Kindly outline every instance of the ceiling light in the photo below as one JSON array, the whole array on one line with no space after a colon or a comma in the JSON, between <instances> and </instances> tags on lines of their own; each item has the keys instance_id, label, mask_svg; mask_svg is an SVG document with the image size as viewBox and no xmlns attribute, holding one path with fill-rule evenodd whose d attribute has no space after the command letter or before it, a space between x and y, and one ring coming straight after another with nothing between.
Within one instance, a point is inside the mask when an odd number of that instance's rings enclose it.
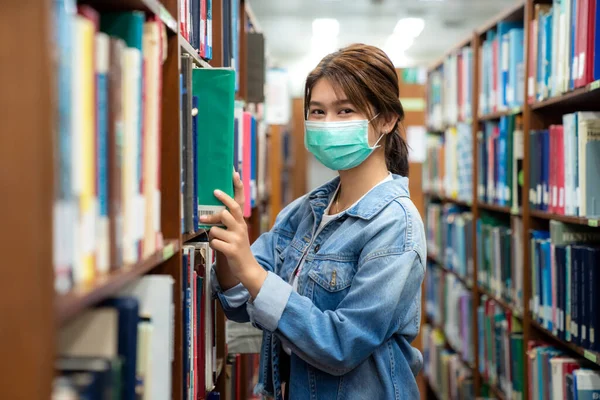
<instances>
[{"instance_id":1,"label":"ceiling light","mask_svg":"<svg viewBox=\"0 0 600 400\"><path fill-rule=\"evenodd\" d=\"M410 37L415 38L419 36L423 30L425 26L425 22L422 18L408 17L399 20L394 29L394 34L410 36Z\"/></svg>"},{"instance_id":2,"label":"ceiling light","mask_svg":"<svg viewBox=\"0 0 600 400\"><path fill-rule=\"evenodd\" d=\"M388 37L386 41L384 48L386 52L395 52L399 51L403 52L410 48L414 42L413 37L408 35L393 34Z\"/></svg>"},{"instance_id":3,"label":"ceiling light","mask_svg":"<svg viewBox=\"0 0 600 400\"><path fill-rule=\"evenodd\" d=\"M313 36L318 37L326 37L337 36L339 33L339 23L337 19L329 18L318 18L313 21L312 26Z\"/></svg>"}]
</instances>

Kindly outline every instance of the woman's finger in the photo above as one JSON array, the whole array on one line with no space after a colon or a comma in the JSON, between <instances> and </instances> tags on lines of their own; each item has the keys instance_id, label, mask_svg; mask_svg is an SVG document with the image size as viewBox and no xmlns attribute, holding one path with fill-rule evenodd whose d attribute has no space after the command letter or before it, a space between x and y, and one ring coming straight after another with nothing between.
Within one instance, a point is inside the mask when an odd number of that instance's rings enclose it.
<instances>
[{"instance_id":1,"label":"woman's finger","mask_svg":"<svg viewBox=\"0 0 600 400\"><path fill-rule=\"evenodd\" d=\"M239 223L228 210L225 210L221 212L221 220L222 222L227 228L232 229L237 225L239 224Z\"/></svg>"},{"instance_id":2,"label":"woman's finger","mask_svg":"<svg viewBox=\"0 0 600 400\"><path fill-rule=\"evenodd\" d=\"M239 205L243 205L245 203L244 186L239 173L238 172L234 172L234 199Z\"/></svg>"},{"instance_id":3,"label":"woman's finger","mask_svg":"<svg viewBox=\"0 0 600 400\"><path fill-rule=\"evenodd\" d=\"M227 243L219 239L212 239L214 240L210 240L209 244L212 249L219 252L223 253L225 256L229 256L231 253L231 246Z\"/></svg>"},{"instance_id":4,"label":"woman's finger","mask_svg":"<svg viewBox=\"0 0 600 400\"><path fill-rule=\"evenodd\" d=\"M216 239L229 243L233 242L232 241L233 233L225 229L218 227L212 227L209 232L209 239Z\"/></svg>"},{"instance_id":5,"label":"woman's finger","mask_svg":"<svg viewBox=\"0 0 600 400\"><path fill-rule=\"evenodd\" d=\"M214 194L229 210L235 219L239 222L243 221L243 214L240 206L235 200L225 193L219 190L215 190Z\"/></svg>"}]
</instances>

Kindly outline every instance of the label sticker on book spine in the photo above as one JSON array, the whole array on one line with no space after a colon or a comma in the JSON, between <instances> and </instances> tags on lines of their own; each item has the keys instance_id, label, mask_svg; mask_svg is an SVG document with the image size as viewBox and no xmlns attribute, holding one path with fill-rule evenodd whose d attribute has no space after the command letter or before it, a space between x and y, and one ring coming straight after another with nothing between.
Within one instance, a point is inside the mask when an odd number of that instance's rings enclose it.
<instances>
[{"instance_id":1,"label":"label sticker on book spine","mask_svg":"<svg viewBox=\"0 0 600 400\"><path fill-rule=\"evenodd\" d=\"M584 357L589 360L595 363L597 362L597 355L588 350L584 350Z\"/></svg>"},{"instance_id":2,"label":"label sticker on book spine","mask_svg":"<svg viewBox=\"0 0 600 400\"><path fill-rule=\"evenodd\" d=\"M588 220L588 226L593 227L598 227L599 225L599 221L596 219L592 219Z\"/></svg>"},{"instance_id":3,"label":"label sticker on book spine","mask_svg":"<svg viewBox=\"0 0 600 400\"><path fill-rule=\"evenodd\" d=\"M169 258L173 256L174 252L174 247L172 243L163 248L163 260L169 259Z\"/></svg>"}]
</instances>

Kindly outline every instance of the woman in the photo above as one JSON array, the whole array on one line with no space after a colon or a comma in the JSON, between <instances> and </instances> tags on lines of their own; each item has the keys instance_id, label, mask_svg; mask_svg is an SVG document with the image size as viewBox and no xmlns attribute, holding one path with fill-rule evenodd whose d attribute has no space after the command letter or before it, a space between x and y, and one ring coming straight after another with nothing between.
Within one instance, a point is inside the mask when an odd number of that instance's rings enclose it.
<instances>
[{"instance_id":1,"label":"woman","mask_svg":"<svg viewBox=\"0 0 600 400\"><path fill-rule=\"evenodd\" d=\"M307 78L305 89L305 145L325 167L339 171L339 177L293 202L279 214L271 231L264 234L251 246L239 203L244 203L239 176L234 177L237 201L218 191L214 194L230 209L203 222L224 224L227 229L215 228L210 229L210 246L226 256L227 262L219 262L215 269L214 288L229 319L240 322L250 321L264 331L258 392L279 399L283 398L282 382L287 382L285 397L292 399L417 399L419 395L415 377L422 367L422 355L409 344L419 332L421 285L425 270L425 241L423 225L417 210L409 199L407 146L399 134L399 125L404 115L399 98L398 79L393 65L383 51L371 46L353 45L325 57Z\"/></svg>"}]
</instances>

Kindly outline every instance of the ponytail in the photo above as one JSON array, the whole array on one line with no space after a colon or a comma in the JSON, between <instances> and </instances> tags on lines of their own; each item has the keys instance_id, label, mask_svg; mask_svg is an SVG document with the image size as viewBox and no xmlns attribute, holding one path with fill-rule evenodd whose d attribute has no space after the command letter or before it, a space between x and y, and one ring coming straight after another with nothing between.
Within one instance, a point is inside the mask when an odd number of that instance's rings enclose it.
<instances>
[{"instance_id":1,"label":"ponytail","mask_svg":"<svg viewBox=\"0 0 600 400\"><path fill-rule=\"evenodd\" d=\"M408 159L408 149L407 144L400 134L399 126L397 123L393 131L386 135L385 152L386 165L390 172L404 177L408 177L409 168Z\"/></svg>"}]
</instances>

